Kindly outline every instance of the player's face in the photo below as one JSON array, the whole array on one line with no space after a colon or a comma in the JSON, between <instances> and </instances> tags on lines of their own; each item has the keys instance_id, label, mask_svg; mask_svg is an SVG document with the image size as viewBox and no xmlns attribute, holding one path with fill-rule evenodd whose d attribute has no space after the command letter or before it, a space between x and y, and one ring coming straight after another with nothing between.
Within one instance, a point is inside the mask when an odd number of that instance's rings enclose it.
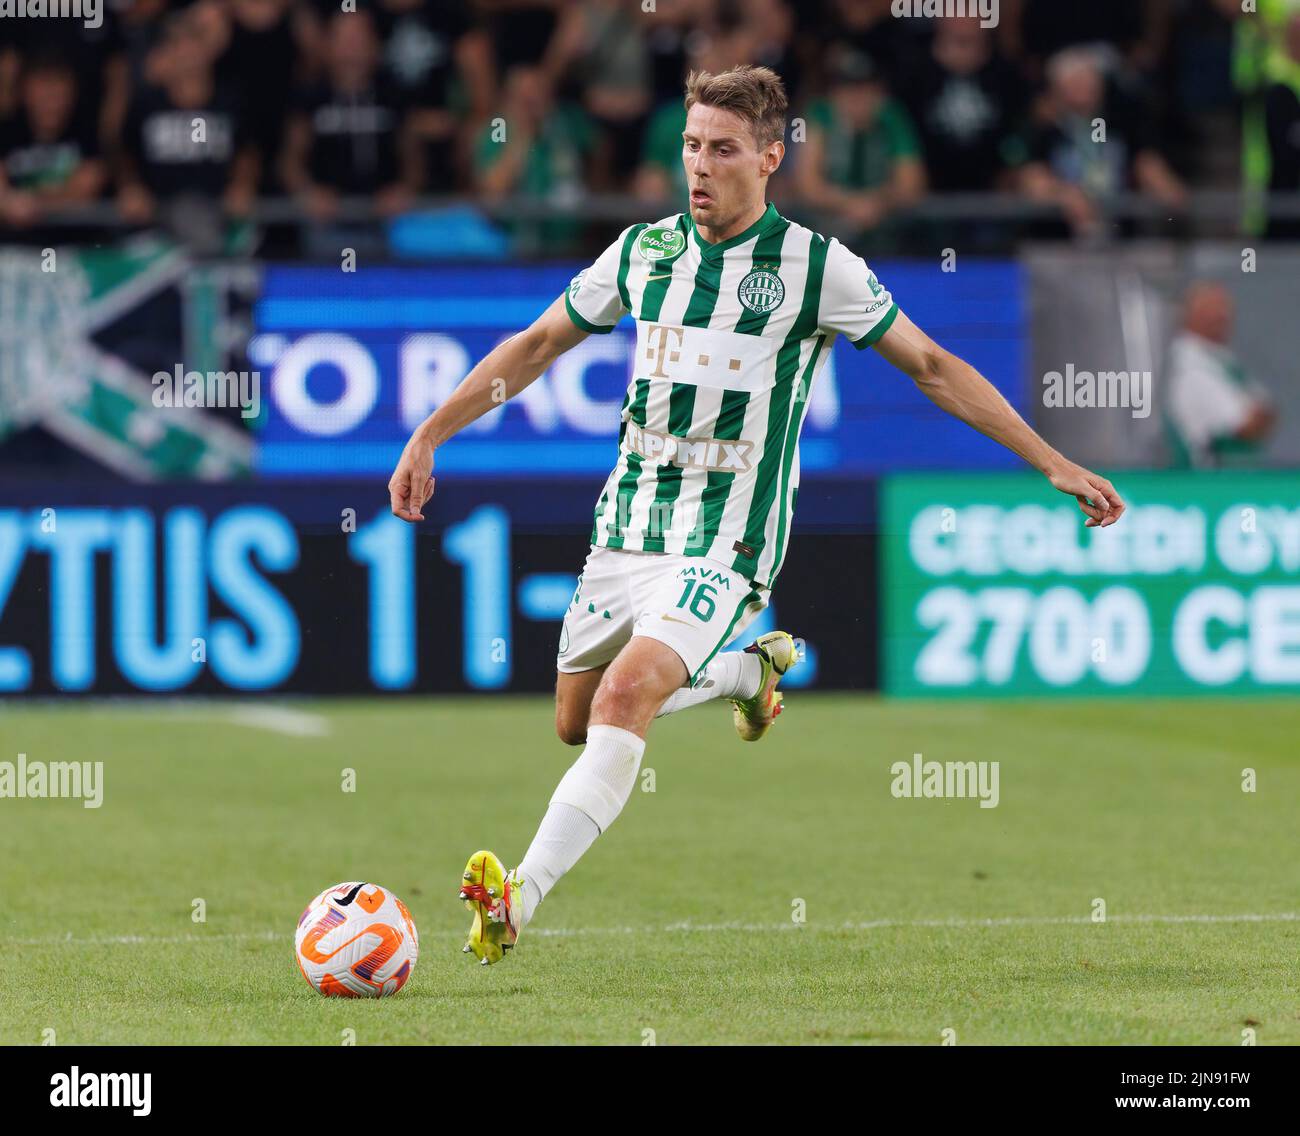
<instances>
[{"instance_id":1,"label":"player's face","mask_svg":"<svg viewBox=\"0 0 1300 1136\"><path fill-rule=\"evenodd\" d=\"M760 151L748 123L736 113L724 109L696 104L689 110L684 135L683 158L689 191L691 216L697 225L721 232L752 211L755 205L763 200L765 179L777 166L783 146L778 142Z\"/></svg>"}]
</instances>

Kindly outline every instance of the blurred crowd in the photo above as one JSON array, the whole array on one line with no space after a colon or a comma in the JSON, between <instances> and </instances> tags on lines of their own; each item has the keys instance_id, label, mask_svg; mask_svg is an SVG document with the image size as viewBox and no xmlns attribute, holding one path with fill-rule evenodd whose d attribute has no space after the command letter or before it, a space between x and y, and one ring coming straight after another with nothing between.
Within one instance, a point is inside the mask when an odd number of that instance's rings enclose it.
<instances>
[{"instance_id":1,"label":"blurred crowd","mask_svg":"<svg viewBox=\"0 0 1300 1136\"><path fill-rule=\"evenodd\" d=\"M66 238L76 206L98 203L122 224L168 226L209 251L237 251L269 230L252 224L258 201L288 200L292 215L279 239L337 246L338 229L373 234L427 197L460 196L469 206L525 198L555 206L564 217L496 219L495 228L531 251L566 251L585 231L581 203L590 193L620 193L681 207L682 80L690 69L722 70L739 62L766 63L785 78L792 100L787 169L773 193L782 207L816 216L830 228L886 243L914 205L943 194L1001 191L1054 206L1059 216L1038 235L1094 235L1106 222L1103 204L1119 192L1146 196L1175 226L1193 187L1300 191L1300 0L1258 0L1255 13L1236 0L1000 0L996 27L984 28L977 17L899 18L890 0L105 0L101 26L74 19L3 19L0 28L0 240Z\"/></svg>"}]
</instances>

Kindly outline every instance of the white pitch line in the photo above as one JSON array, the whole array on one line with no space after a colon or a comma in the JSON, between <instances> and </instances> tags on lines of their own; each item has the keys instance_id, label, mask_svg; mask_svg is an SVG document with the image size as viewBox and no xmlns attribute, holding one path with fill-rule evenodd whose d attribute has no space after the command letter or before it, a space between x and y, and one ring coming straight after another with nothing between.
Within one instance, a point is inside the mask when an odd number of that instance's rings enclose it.
<instances>
[{"instance_id":1,"label":"white pitch line","mask_svg":"<svg viewBox=\"0 0 1300 1136\"><path fill-rule=\"evenodd\" d=\"M293 737L324 737L332 734L330 719L324 715L275 704L247 702L232 702L200 697L179 697L163 699L122 698L88 702L87 707L96 711L156 718L183 718L192 721L210 721L249 728L265 730Z\"/></svg>"},{"instance_id":2,"label":"white pitch line","mask_svg":"<svg viewBox=\"0 0 1300 1136\"><path fill-rule=\"evenodd\" d=\"M80 947L91 946L136 945L171 945L194 944L216 941L266 941L287 940L293 937L291 932L247 932L225 933L215 932L211 934L197 934L178 936L153 936L141 935L74 937L71 933L61 936L51 936L35 938L10 938L0 939L0 943L12 946L46 946L69 945Z\"/></svg>"},{"instance_id":3,"label":"white pitch line","mask_svg":"<svg viewBox=\"0 0 1300 1136\"><path fill-rule=\"evenodd\" d=\"M655 928L595 928L591 929L537 928L528 933L543 936L572 936L596 933L628 934L685 932L690 933L754 933L788 931L863 931L894 928L990 928L1020 926L1083 925L1095 922L1090 916L1063 916L1059 917L1028 917L917 919L909 920L885 919L835 924L754 923L734 922L697 924L684 921ZM1203 914L1177 915L1143 914L1109 916L1104 922L1163 924L1226 924L1300 921L1300 912L1279 913Z\"/></svg>"},{"instance_id":4,"label":"white pitch line","mask_svg":"<svg viewBox=\"0 0 1300 1136\"><path fill-rule=\"evenodd\" d=\"M331 731L329 720L320 715L291 709L285 707L246 705L233 707L229 713L230 720L238 725L261 729L296 737L327 737Z\"/></svg>"},{"instance_id":5,"label":"white pitch line","mask_svg":"<svg viewBox=\"0 0 1300 1136\"><path fill-rule=\"evenodd\" d=\"M738 922L716 923L677 922L665 925L580 928L532 928L527 934L536 937L572 937L598 935L646 935L684 933L750 933L830 931L835 932L903 928L971 929L1026 926L1089 925L1094 922L1089 916L1049 917L955 918L902 920L889 919L833 924L751 923ZM290 932L269 932L265 931L161 936L113 936L76 938L71 935L34 938L1 938L0 944L15 946L47 946L58 945L95 946L152 944L167 945L198 944L216 941L286 941L292 937ZM1298 922L1300 917L1298 912L1202 914L1138 914L1109 916L1105 923L1158 924L1230 924ZM440 932L443 937L452 937L453 932Z\"/></svg>"}]
</instances>

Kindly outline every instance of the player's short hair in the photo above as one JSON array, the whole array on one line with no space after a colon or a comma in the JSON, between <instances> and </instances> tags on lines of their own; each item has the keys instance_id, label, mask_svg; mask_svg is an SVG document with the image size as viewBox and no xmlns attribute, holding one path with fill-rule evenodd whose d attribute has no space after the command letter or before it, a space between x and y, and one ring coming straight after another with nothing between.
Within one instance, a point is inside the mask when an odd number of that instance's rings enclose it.
<instances>
[{"instance_id":1,"label":"player's short hair","mask_svg":"<svg viewBox=\"0 0 1300 1136\"><path fill-rule=\"evenodd\" d=\"M702 70L690 72L686 81L685 106L687 112L696 104L724 109L739 115L748 123L759 149L784 138L788 101L783 81L772 69L761 66L742 65L717 74Z\"/></svg>"}]
</instances>

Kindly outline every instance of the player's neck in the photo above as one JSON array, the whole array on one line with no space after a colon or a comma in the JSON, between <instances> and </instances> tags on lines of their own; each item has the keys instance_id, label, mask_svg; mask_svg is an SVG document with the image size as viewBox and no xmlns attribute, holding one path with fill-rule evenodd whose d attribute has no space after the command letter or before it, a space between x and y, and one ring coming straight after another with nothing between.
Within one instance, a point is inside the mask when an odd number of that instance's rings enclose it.
<instances>
[{"instance_id":1,"label":"player's neck","mask_svg":"<svg viewBox=\"0 0 1300 1136\"><path fill-rule=\"evenodd\" d=\"M709 244L720 243L744 232L758 222L767 211L767 202L759 200L753 207L742 214L731 224L724 228L705 225L697 222L696 227L702 239Z\"/></svg>"}]
</instances>

